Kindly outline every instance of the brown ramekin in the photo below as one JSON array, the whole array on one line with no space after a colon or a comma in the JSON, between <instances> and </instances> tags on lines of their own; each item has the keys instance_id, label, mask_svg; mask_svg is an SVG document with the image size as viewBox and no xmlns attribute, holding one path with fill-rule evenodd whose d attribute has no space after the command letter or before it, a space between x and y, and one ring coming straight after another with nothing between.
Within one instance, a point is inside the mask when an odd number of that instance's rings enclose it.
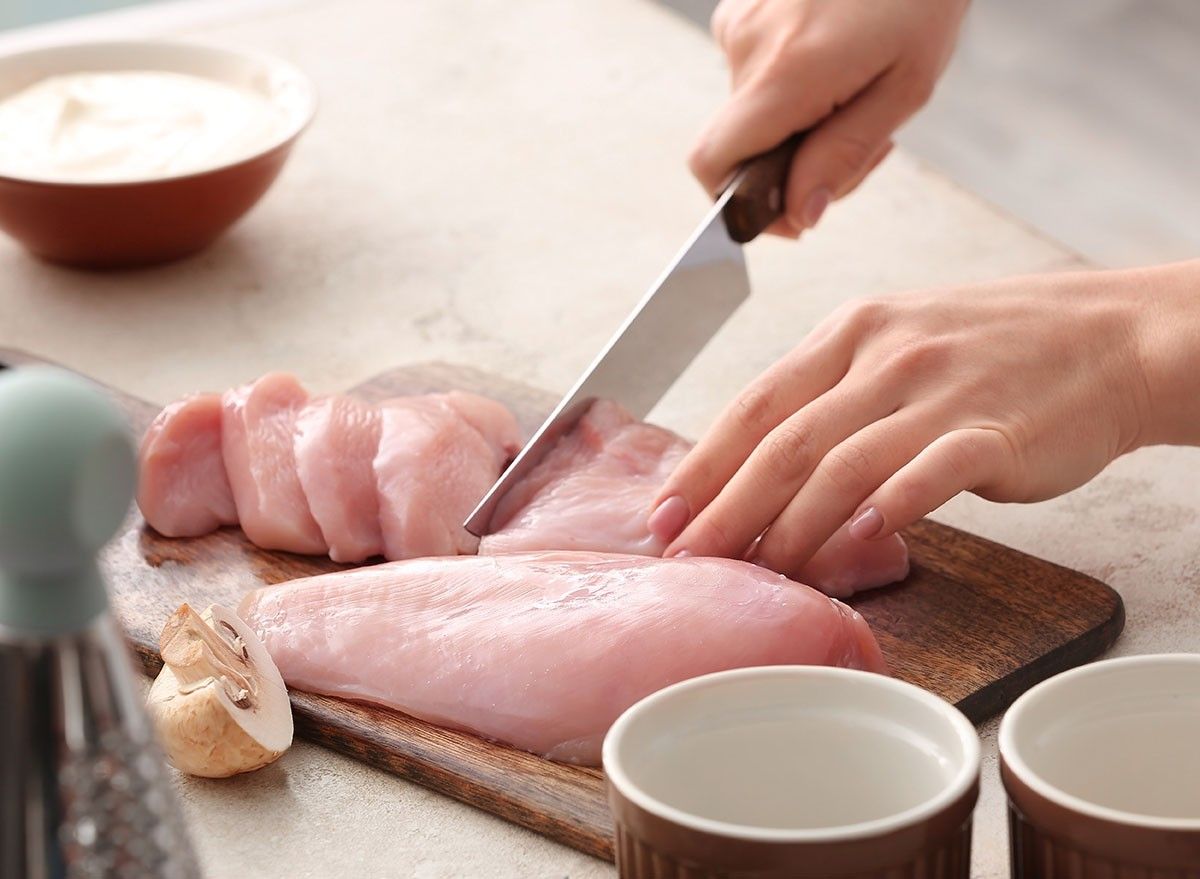
<instances>
[{"instance_id":1,"label":"brown ramekin","mask_svg":"<svg viewBox=\"0 0 1200 879\"><path fill-rule=\"evenodd\" d=\"M880 675L837 668L784 666L723 672L687 681L649 696L625 712L605 739L603 756L616 832L615 849L620 876L630 879L675 879L807 877L870 879L968 879L972 813L978 795L979 743L974 728L954 707L920 688Z\"/></svg>"},{"instance_id":2,"label":"brown ramekin","mask_svg":"<svg viewBox=\"0 0 1200 879\"><path fill-rule=\"evenodd\" d=\"M1011 874L1015 879L1200 879L1200 654L1166 654L1107 660L1063 673L1034 687L1014 703L1002 722L999 739L1002 780L1009 799Z\"/></svg>"},{"instance_id":3,"label":"brown ramekin","mask_svg":"<svg viewBox=\"0 0 1200 879\"><path fill-rule=\"evenodd\" d=\"M77 182L34 179L0 174L0 228L42 259L83 268L116 268L148 265L173 260L204 249L262 197L279 173L299 135L309 123L315 110L315 98L308 80L292 66L267 56L192 43L153 40L85 43L51 47L0 56L0 97L8 96L48 76L80 71L159 70L196 75L256 90L284 113L286 122L275 138L253 155L196 172L151 179L116 182Z\"/></svg>"}]
</instances>

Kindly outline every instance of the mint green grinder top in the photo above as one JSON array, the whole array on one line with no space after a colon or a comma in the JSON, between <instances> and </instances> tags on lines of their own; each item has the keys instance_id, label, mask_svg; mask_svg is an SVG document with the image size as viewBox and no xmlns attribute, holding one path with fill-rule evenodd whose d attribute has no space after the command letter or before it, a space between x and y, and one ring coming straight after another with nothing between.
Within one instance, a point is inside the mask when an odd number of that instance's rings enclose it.
<instances>
[{"instance_id":1,"label":"mint green grinder top","mask_svg":"<svg viewBox=\"0 0 1200 879\"><path fill-rule=\"evenodd\" d=\"M107 608L106 590L97 565L97 553L118 530L128 510L135 486L135 456L128 425L111 400L92 384L66 371L41 366L0 371L0 635L51 637L83 629Z\"/></svg>"}]
</instances>

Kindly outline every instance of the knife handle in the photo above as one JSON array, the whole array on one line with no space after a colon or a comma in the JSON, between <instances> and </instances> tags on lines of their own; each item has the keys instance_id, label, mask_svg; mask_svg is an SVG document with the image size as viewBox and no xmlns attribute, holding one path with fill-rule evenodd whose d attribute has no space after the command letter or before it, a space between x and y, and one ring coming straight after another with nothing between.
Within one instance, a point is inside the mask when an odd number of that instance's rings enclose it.
<instances>
[{"instance_id":1,"label":"knife handle","mask_svg":"<svg viewBox=\"0 0 1200 879\"><path fill-rule=\"evenodd\" d=\"M746 161L730 185L733 191L723 211L723 216L731 238L740 244L749 243L784 213L786 185L792 158L806 136L806 131L793 135L778 146Z\"/></svg>"}]
</instances>

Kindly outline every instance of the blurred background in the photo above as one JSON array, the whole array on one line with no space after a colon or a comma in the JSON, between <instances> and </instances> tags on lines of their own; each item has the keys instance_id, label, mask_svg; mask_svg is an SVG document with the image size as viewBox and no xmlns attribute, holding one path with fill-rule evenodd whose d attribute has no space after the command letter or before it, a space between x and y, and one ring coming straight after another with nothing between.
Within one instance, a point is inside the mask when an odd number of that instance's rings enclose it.
<instances>
[{"instance_id":1,"label":"blurred background","mask_svg":"<svg viewBox=\"0 0 1200 879\"><path fill-rule=\"evenodd\" d=\"M1128 265L1200 257L1200 24L1200 1L1182 0L973 0L955 56L930 104L902 130L897 143L967 188L1096 262L1106 265ZM694 23L706 27L716 0L661 0Z\"/></svg>"},{"instance_id":2,"label":"blurred background","mask_svg":"<svg viewBox=\"0 0 1200 879\"><path fill-rule=\"evenodd\" d=\"M122 7L137 5L157 0L5 0L0 5L0 29L40 23L86 13L105 11Z\"/></svg>"},{"instance_id":3,"label":"blurred background","mask_svg":"<svg viewBox=\"0 0 1200 879\"><path fill-rule=\"evenodd\" d=\"M1102 265L1131 265L1200 256L1200 15L1199 0L974 0L956 56L931 104L900 133L901 146L1006 211ZM164 0L1 0L0 30L84 13ZM716 0L644 0L664 3L696 26L705 28Z\"/></svg>"}]
</instances>

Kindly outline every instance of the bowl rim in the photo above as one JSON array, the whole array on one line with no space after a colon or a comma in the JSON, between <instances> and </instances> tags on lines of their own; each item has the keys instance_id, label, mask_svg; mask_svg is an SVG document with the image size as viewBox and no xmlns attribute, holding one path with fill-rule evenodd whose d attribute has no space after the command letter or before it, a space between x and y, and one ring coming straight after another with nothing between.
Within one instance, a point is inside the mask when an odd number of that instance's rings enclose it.
<instances>
[{"instance_id":1,"label":"bowl rim","mask_svg":"<svg viewBox=\"0 0 1200 879\"><path fill-rule=\"evenodd\" d=\"M1200 832L1200 818L1174 818L1141 814L1096 804L1065 791L1047 781L1028 765L1016 743L1017 727L1024 715L1039 699L1051 697L1055 692L1086 678L1102 676L1114 669L1176 665L1192 665L1200 673L1200 654L1177 652L1118 657L1092 662L1048 678L1028 690L1013 703L1003 717L998 731L998 750L1001 761L1018 780L1044 799L1066 810L1110 823L1155 830Z\"/></svg>"},{"instance_id":2,"label":"bowl rim","mask_svg":"<svg viewBox=\"0 0 1200 879\"><path fill-rule=\"evenodd\" d=\"M978 783L981 767L981 744L977 730L960 710L946 700L918 686L879 673L837 667L802 665L779 665L742 668L707 674L666 687L644 698L623 712L606 735L602 747L602 762L605 775L618 792L644 811L682 827L707 834L746 841L777 844L838 843L879 837L917 825L951 808L969 794ZM893 815L847 825L819 828L773 828L739 824L707 818L684 811L649 795L631 780L616 755L620 740L638 717L683 693L747 679L811 679L828 678L844 680L848 686L861 686L888 689L932 709L948 722L963 748L963 762L954 775L935 796Z\"/></svg>"},{"instance_id":3,"label":"bowl rim","mask_svg":"<svg viewBox=\"0 0 1200 879\"><path fill-rule=\"evenodd\" d=\"M269 154L286 147L310 126L317 113L319 101L312 79L293 63L270 53L203 39L183 38L148 38L139 39L121 38L104 38L66 41L5 52L0 51L0 63L38 56L52 55L96 47L137 50L149 47L222 55L254 62L266 69L280 71L299 87L304 99L303 111L276 135L251 153L209 166L172 174L116 180L95 181L54 179L0 172L0 181L39 186L79 189L108 189L136 186L146 186L201 177L222 172L259 160Z\"/></svg>"}]
</instances>

